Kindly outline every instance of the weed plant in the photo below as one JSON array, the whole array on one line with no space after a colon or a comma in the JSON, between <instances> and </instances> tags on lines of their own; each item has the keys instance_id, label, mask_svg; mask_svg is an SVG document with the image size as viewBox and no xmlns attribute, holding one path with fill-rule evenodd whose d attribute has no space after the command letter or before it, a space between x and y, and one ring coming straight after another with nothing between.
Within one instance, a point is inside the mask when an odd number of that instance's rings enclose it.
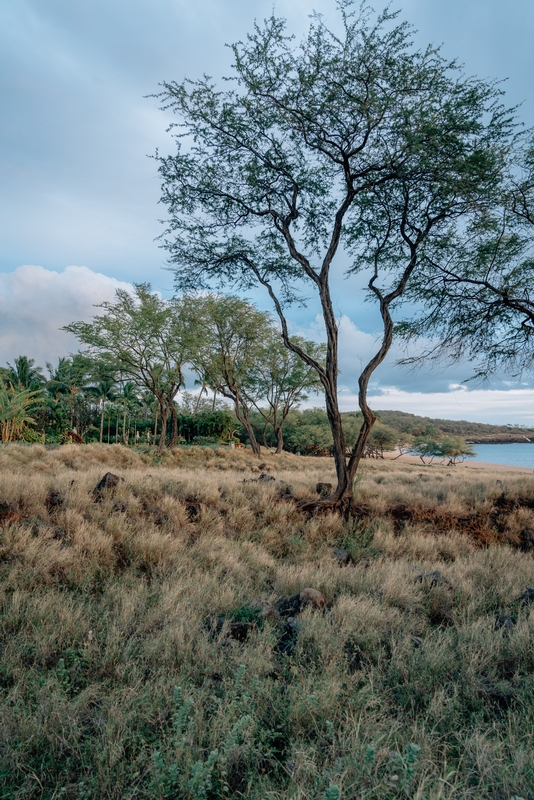
<instances>
[{"instance_id":1,"label":"weed plant","mask_svg":"<svg viewBox=\"0 0 534 800\"><path fill-rule=\"evenodd\" d=\"M320 800L399 798L534 799L534 615L523 590L534 585L534 562L525 532L534 528L534 478L528 475L375 462L365 464L358 492L359 517L346 524L334 514L302 516L293 499L312 496L317 481L333 480L332 460L266 454L261 469L250 453L189 448L154 458L154 451L133 451L117 446L13 447L0 447L0 649L0 798L19 800L181 799ZM307 588L320 590L328 602L324 612L308 608L300 614L293 648L278 648L285 622L272 615L259 616L259 607ZM107 469L125 479L98 502L91 491ZM251 624L245 641L233 640L228 632L232 621ZM353 562L341 567L331 549L349 548ZM265 470L277 480L256 481ZM52 490L63 502L49 503Z\"/></svg>"}]
</instances>

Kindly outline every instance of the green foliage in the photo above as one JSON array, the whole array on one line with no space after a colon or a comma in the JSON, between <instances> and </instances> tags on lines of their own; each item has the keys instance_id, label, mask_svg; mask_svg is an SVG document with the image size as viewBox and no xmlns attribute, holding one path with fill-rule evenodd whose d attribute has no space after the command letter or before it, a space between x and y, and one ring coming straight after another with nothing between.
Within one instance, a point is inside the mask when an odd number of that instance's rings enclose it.
<instances>
[{"instance_id":1,"label":"green foliage","mask_svg":"<svg viewBox=\"0 0 534 800\"><path fill-rule=\"evenodd\" d=\"M423 462L425 458L429 459L429 464L436 458L447 459L449 465L454 465L458 462L475 455L474 451L471 445L466 444L463 440L446 437L439 441L423 437L416 437L413 443L410 447L410 452L420 457Z\"/></svg>"},{"instance_id":2,"label":"green foliage","mask_svg":"<svg viewBox=\"0 0 534 800\"><path fill-rule=\"evenodd\" d=\"M0 380L0 432L2 442L10 442L21 438L28 425L35 421L29 412L37 405L42 393L40 389L36 390L25 388L16 387L12 384Z\"/></svg>"}]
</instances>

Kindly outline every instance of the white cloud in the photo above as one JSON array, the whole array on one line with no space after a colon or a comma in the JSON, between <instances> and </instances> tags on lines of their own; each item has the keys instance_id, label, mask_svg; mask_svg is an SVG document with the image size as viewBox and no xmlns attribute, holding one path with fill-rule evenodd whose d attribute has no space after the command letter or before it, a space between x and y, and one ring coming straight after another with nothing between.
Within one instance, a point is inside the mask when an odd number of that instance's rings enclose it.
<instances>
[{"instance_id":1,"label":"white cloud","mask_svg":"<svg viewBox=\"0 0 534 800\"><path fill-rule=\"evenodd\" d=\"M89 320L97 311L93 305L113 299L116 288L131 289L131 285L93 271L83 266L68 266L61 272L44 269L40 266L27 265L19 267L10 273L0 274L0 363L4 364L21 354L34 358L38 364L44 365L45 361L56 362L58 358L78 349L77 340L72 335L60 330L62 326L77 320Z\"/></svg>"}]
</instances>

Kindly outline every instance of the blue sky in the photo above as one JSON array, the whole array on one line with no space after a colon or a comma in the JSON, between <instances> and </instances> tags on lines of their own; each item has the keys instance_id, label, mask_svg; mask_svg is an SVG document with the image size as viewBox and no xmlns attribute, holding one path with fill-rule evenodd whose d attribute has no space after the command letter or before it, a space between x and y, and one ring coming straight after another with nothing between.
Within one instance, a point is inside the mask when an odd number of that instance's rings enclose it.
<instances>
[{"instance_id":1,"label":"blue sky","mask_svg":"<svg viewBox=\"0 0 534 800\"><path fill-rule=\"evenodd\" d=\"M154 240L163 229L157 220L163 215L155 162L147 157L157 148L171 153L173 143L165 128L170 120L147 95L157 91L159 82L207 73L217 77L228 73L232 57L224 44L243 38L255 21L271 13L271 0L198 0L194 3L175 0L0 0L0 88L1 96L0 157L2 180L0 186L0 362L24 352L42 362L76 347L58 328L70 320L89 316L93 303L110 298L119 284L146 279L165 294L172 289L172 275L164 270L165 254ZM534 101L531 84L534 73L534 4L529 0L406 0L393 6L418 29L417 44L442 43L445 55L465 63L466 72L489 78L505 78L507 104L523 103L519 114L528 127L534 124ZM450 417L534 424L534 389L496 381L490 391L453 389L470 374L465 364L441 371L409 373L393 365L396 352L378 374L373 387L375 407L393 407ZM342 317L342 382L345 408L354 407L358 366L374 341L377 317L360 300L355 284L335 283L336 307ZM334 0L277 0L275 13L286 17L297 36L308 27L308 14L314 9L335 21ZM292 316L295 329L320 337L313 306ZM268 307L259 294L255 299Z\"/></svg>"}]
</instances>

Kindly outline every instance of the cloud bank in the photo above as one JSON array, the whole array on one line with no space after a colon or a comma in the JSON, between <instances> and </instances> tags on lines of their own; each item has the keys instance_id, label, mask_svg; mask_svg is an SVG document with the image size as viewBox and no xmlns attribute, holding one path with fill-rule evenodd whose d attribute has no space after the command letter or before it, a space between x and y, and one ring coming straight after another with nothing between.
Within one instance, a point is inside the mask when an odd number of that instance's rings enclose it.
<instances>
[{"instance_id":1,"label":"cloud bank","mask_svg":"<svg viewBox=\"0 0 534 800\"><path fill-rule=\"evenodd\" d=\"M55 362L58 357L79 349L77 341L72 335L60 330L62 326L76 320L89 320L97 311L93 305L106 301L112 300L117 288L130 289L131 285L91 270L84 266L68 266L61 272L52 271L36 265L23 265L10 273L0 274L0 362L4 364L22 354L34 358L41 366L47 361Z\"/></svg>"}]
</instances>

